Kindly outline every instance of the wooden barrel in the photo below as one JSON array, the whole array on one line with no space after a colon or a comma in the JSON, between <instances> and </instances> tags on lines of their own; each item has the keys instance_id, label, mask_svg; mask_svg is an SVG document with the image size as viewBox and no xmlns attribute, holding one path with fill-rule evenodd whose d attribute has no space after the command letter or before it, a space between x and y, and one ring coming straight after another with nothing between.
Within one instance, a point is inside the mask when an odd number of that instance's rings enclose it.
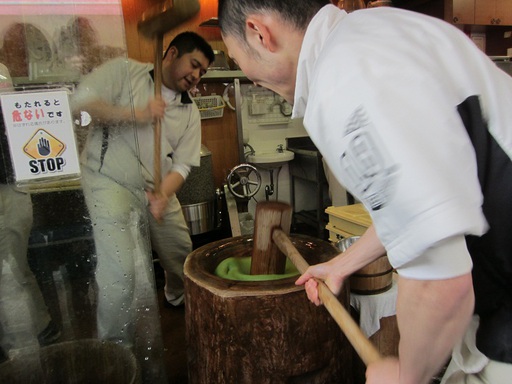
<instances>
[{"instance_id":1,"label":"wooden barrel","mask_svg":"<svg viewBox=\"0 0 512 384\"><path fill-rule=\"evenodd\" d=\"M353 349L337 325L324 307L317 307L309 302L303 288L295 286L296 277L277 280L252 282L227 280L216 276L214 272L217 265L226 258L250 256L252 252L252 236L242 236L221 240L201 247L189 254L184 267L186 305L185 309L189 380L190 384L214 383L218 384L247 383L271 384L290 383L318 384L331 383L352 383L352 368ZM327 260L338 253L336 248L327 242L307 236L292 235L291 240L309 264L313 264ZM349 292L345 289L340 295L340 302L348 308L349 302Z\"/></svg>"},{"instance_id":2,"label":"wooden barrel","mask_svg":"<svg viewBox=\"0 0 512 384\"><path fill-rule=\"evenodd\" d=\"M359 294L368 295L381 293L390 289L392 285L392 277L393 269L388 260L387 255L383 256L352 274L349 279L351 292Z\"/></svg>"},{"instance_id":3,"label":"wooden barrel","mask_svg":"<svg viewBox=\"0 0 512 384\"><path fill-rule=\"evenodd\" d=\"M386 254L352 274L349 279L351 292L364 295L378 294L389 290L392 286L392 277L393 269ZM352 244L360 238L360 236L355 236L342 239L337 244L337 248L342 252L346 251Z\"/></svg>"}]
</instances>

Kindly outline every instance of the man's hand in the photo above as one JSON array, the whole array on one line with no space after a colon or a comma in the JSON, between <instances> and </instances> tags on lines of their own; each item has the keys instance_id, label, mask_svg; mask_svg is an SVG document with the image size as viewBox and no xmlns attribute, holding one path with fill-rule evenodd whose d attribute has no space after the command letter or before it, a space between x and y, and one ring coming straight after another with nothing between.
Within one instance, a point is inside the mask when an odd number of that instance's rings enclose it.
<instances>
[{"instance_id":1,"label":"man's hand","mask_svg":"<svg viewBox=\"0 0 512 384\"><path fill-rule=\"evenodd\" d=\"M160 192L156 193L152 191L145 191L148 198L150 211L153 216L157 221L157 222L161 222L164 213L168 203L168 197L161 193Z\"/></svg>"},{"instance_id":2,"label":"man's hand","mask_svg":"<svg viewBox=\"0 0 512 384\"><path fill-rule=\"evenodd\" d=\"M305 284L306 292L310 301L317 305L322 304L318 296L318 283L314 279L323 280L334 295L338 295L341 291L344 280L356 271L385 254L385 250L377 236L374 228L372 224L358 240L344 252L327 262L311 266L306 271L295 283L297 285Z\"/></svg>"},{"instance_id":3,"label":"man's hand","mask_svg":"<svg viewBox=\"0 0 512 384\"><path fill-rule=\"evenodd\" d=\"M137 122L142 123L153 122L157 120L157 119L161 119L164 115L166 106L165 102L159 97L149 101L145 109L139 109L135 111L135 118Z\"/></svg>"},{"instance_id":4,"label":"man's hand","mask_svg":"<svg viewBox=\"0 0 512 384\"><path fill-rule=\"evenodd\" d=\"M344 279L343 277L335 273L335 269L332 265L332 259L331 261L309 267L303 275L299 277L295 283L297 285L305 285L306 292L309 300L313 303L318 306L322 304L318 294L318 283L315 279L322 280L336 296L341 290Z\"/></svg>"},{"instance_id":5,"label":"man's hand","mask_svg":"<svg viewBox=\"0 0 512 384\"><path fill-rule=\"evenodd\" d=\"M366 384L395 384L399 383L399 360L394 357L388 357L371 364L367 367L366 374Z\"/></svg>"}]
</instances>

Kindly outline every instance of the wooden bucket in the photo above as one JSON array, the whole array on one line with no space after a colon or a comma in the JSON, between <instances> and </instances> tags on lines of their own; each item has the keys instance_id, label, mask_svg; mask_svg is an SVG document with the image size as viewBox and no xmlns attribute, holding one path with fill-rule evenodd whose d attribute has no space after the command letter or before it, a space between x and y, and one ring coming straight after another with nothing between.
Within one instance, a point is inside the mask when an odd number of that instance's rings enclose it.
<instances>
[{"instance_id":1,"label":"wooden bucket","mask_svg":"<svg viewBox=\"0 0 512 384\"><path fill-rule=\"evenodd\" d=\"M352 274L349 279L351 292L364 295L370 295L384 292L390 289L392 285L392 277L393 269L386 255L385 255ZM343 252L352 244L360 238L358 235L340 240L337 245L338 249Z\"/></svg>"},{"instance_id":2,"label":"wooden bucket","mask_svg":"<svg viewBox=\"0 0 512 384\"><path fill-rule=\"evenodd\" d=\"M392 277L393 269L388 260L387 256L383 256L352 274L349 279L351 292L366 295L376 294L384 292L390 289L392 285Z\"/></svg>"},{"instance_id":3,"label":"wooden bucket","mask_svg":"<svg viewBox=\"0 0 512 384\"><path fill-rule=\"evenodd\" d=\"M353 383L353 373L351 369L353 350L338 326L324 307L316 307L309 302L303 288L295 285L296 276L275 280L250 282L229 280L217 276L214 272L220 262L229 257L243 257L252 255L252 236L240 236L211 243L197 249L188 255L184 266L185 282L185 309L189 380L190 384L214 383L218 384L247 383L271 384L298 383L308 384L341 383ZM298 250L311 265L325 261L337 254L337 249L327 242L307 236L291 235L291 239ZM345 290L339 295L340 302L348 308L349 302L349 291Z\"/></svg>"}]
</instances>

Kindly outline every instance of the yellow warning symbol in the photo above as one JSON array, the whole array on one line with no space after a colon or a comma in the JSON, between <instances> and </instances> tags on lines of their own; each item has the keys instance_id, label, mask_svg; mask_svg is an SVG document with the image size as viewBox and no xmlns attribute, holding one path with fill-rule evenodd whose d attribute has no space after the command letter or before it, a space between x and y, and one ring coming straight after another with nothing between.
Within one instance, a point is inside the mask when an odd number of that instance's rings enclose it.
<instances>
[{"instance_id":1,"label":"yellow warning symbol","mask_svg":"<svg viewBox=\"0 0 512 384\"><path fill-rule=\"evenodd\" d=\"M43 129L38 129L31 138L26 144L23 149L26 154L35 159L47 158L51 158L56 157L63 153L66 147L65 144Z\"/></svg>"}]
</instances>

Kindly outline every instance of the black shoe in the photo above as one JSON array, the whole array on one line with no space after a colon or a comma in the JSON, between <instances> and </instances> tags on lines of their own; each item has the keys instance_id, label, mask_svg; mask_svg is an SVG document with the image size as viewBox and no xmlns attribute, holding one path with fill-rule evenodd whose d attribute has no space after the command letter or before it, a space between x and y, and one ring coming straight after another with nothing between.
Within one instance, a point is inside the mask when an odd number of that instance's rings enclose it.
<instances>
[{"instance_id":1,"label":"black shoe","mask_svg":"<svg viewBox=\"0 0 512 384\"><path fill-rule=\"evenodd\" d=\"M37 338L40 345L41 346L46 346L54 343L60 338L61 334L59 327L51 320L48 324L46 328L38 334Z\"/></svg>"},{"instance_id":2,"label":"black shoe","mask_svg":"<svg viewBox=\"0 0 512 384\"><path fill-rule=\"evenodd\" d=\"M163 304L165 308L174 309L180 309L184 308L184 301L177 305L175 305L171 303L164 297L163 302Z\"/></svg>"}]
</instances>

